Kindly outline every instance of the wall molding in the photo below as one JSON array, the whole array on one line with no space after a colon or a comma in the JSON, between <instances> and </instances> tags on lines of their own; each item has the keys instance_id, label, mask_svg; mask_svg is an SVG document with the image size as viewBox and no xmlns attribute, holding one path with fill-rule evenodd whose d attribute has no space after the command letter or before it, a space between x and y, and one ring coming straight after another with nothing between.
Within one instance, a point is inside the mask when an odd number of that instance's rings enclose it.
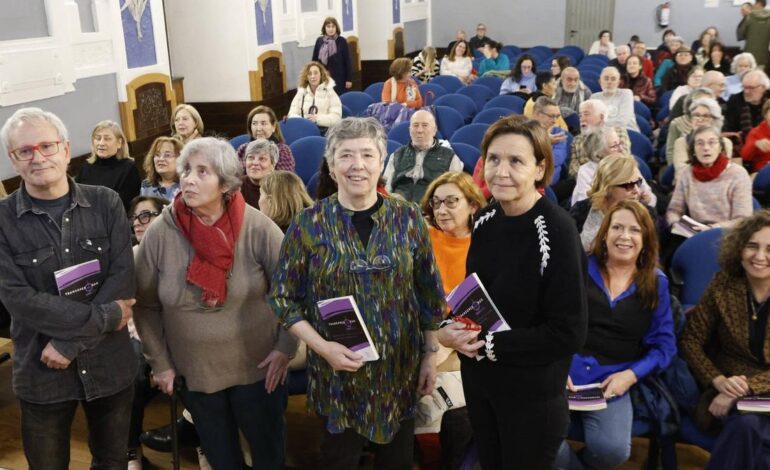
<instances>
[{"instance_id":1,"label":"wall molding","mask_svg":"<svg viewBox=\"0 0 770 470\"><path fill-rule=\"evenodd\" d=\"M165 95L169 105L169 111L173 110L177 104L177 100L172 85L172 80L168 75L157 73L149 73L137 77L126 85L127 98L127 102L119 102L119 107L123 130L128 141L132 142L137 140L137 127L134 116L138 108L137 94L137 90L145 85L154 84L161 84L165 89Z\"/></svg>"},{"instance_id":2,"label":"wall molding","mask_svg":"<svg viewBox=\"0 0 770 470\"><path fill-rule=\"evenodd\" d=\"M281 82L281 87L280 94L285 93L287 89L287 80L284 61L282 52L275 50L271 50L265 52L258 56L257 61L258 70L249 70L249 79L250 97L251 101L261 101L265 98L266 90L264 89L263 82L266 73L265 62L271 59L278 59L279 63L279 70L282 77Z\"/></svg>"}]
</instances>

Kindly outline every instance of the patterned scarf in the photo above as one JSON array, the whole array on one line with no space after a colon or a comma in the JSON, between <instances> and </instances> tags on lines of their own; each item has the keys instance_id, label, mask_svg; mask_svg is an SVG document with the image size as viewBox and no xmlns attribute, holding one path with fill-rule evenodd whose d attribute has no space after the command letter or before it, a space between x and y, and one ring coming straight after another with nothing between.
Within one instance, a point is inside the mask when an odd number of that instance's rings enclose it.
<instances>
[{"instance_id":1,"label":"patterned scarf","mask_svg":"<svg viewBox=\"0 0 770 470\"><path fill-rule=\"evenodd\" d=\"M322 45L319 51L319 59L322 64L327 65L329 58L336 54L337 50L336 43L336 39L340 36L336 34L333 37L324 35Z\"/></svg>"}]
</instances>

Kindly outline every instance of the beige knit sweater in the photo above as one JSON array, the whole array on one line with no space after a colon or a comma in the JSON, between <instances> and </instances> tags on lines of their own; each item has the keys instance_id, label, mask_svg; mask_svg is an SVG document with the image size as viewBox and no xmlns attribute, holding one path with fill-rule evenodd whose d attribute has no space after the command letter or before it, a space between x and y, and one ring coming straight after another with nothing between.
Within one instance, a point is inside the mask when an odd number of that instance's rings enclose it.
<instances>
[{"instance_id":1,"label":"beige knit sweater","mask_svg":"<svg viewBox=\"0 0 770 470\"><path fill-rule=\"evenodd\" d=\"M297 348L296 339L279 325L267 302L266 296L272 274L276 267L283 233L269 218L250 206L246 206L242 228L236 243L234 264L227 282L227 297L223 307L212 309L202 308L200 288L186 283L186 271L193 255L193 249L175 224L170 205L147 230L136 257L137 302L134 308L134 320L143 342L144 352L153 370L159 372L174 368L177 374L184 376L189 390L210 393L234 386L254 383L265 379L266 368L260 369L256 366L274 349L292 356Z\"/></svg>"}]
</instances>

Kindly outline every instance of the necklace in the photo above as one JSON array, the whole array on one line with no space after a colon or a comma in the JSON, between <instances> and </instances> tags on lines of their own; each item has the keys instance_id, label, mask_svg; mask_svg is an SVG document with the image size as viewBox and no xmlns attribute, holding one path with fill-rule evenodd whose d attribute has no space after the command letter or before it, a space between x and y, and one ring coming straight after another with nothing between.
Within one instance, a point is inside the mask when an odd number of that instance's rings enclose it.
<instances>
[{"instance_id":1,"label":"necklace","mask_svg":"<svg viewBox=\"0 0 770 470\"><path fill-rule=\"evenodd\" d=\"M768 299L760 303L755 300L753 294L749 293L750 299L750 304L752 312L751 319L752 321L756 321L758 318L757 312L762 310L765 306L768 300Z\"/></svg>"}]
</instances>

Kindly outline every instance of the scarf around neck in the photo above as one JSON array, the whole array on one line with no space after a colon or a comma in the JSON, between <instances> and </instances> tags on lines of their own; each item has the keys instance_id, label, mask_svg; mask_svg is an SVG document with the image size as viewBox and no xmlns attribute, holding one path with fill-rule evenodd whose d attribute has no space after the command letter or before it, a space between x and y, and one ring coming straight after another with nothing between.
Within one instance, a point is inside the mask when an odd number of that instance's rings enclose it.
<instances>
[{"instance_id":1,"label":"scarf around neck","mask_svg":"<svg viewBox=\"0 0 770 470\"><path fill-rule=\"evenodd\" d=\"M705 167L699 162L692 163L692 169L693 175L698 181L707 182L717 178L726 168L730 160L722 152L711 167Z\"/></svg>"},{"instance_id":2,"label":"scarf around neck","mask_svg":"<svg viewBox=\"0 0 770 470\"><path fill-rule=\"evenodd\" d=\"M322 64L327 65L329 58L336 54L337 51L336 40L340 35L336 34L332 37L328 36L323 36L323 42L319 51L319 59Z\"/></svg>"},{"instance_id":3,"label":"scarf around neck","mask_svg":"<svg viewBox=\"0 0 770 470\"><path fill-rule=\"evenodd\" d=\"M224 305L227 293L227 275L233 264L235 246L243 221L245 209L245 200L240 192L233 193L226 202L225 213L212 225L207 225L186 205L180 192L176 197L173 204L176 224L195 252L187 270L186 281L202 289L202 302L209 308Z\"/></svg>"}]
</instances>

